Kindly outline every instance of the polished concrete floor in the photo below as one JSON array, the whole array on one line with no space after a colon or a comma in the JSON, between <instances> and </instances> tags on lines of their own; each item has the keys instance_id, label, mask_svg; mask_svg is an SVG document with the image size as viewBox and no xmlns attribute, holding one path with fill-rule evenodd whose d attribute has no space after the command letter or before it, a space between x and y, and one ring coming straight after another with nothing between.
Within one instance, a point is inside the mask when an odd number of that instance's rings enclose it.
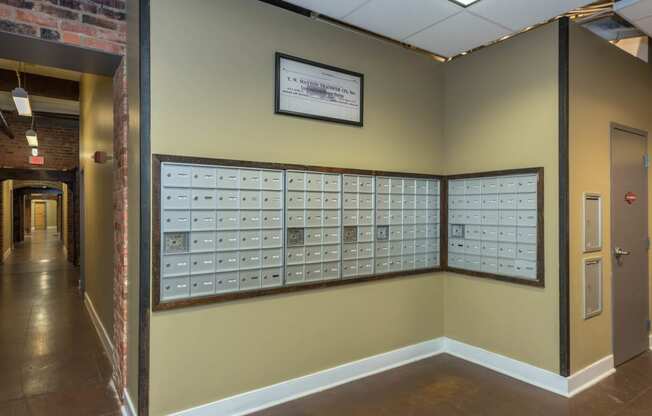
<instances>
[{"instance_id":1,"label":"polished concrete floor","mask_svg":"<svg viewBox=\"0 0 652 416\"><path fill-rule=\"evenodd\" d=\"M81 415L120 415L114 391L110 384L111 376L110 364L84 306L78 287L78 270L66 261L61 243L57 234L47 231L38 231L19 244L0 268L0 416Z\"/></svg>"},{"instance_id":2,"label":"polished concrete floor","mask_svg":"<svg viewBox=\"0 0 652 416\"><path fill-rule=\"evenodd\" d=\"M616 373L587 390L570 399L564 398L448 355L441 355L398 368L265 410L255 415L260 416L462 416L652 416L652 353L647 352L637 358L619 367Z\"/></svg>"}]
</instances>

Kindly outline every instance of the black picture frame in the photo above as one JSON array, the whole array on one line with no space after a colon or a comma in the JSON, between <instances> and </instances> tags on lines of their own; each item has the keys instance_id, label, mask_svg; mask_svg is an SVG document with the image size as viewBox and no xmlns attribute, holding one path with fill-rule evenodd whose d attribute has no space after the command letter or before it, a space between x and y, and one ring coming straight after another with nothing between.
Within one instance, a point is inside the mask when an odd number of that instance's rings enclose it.
<instances>
[{"instance_id":1,"label":"black picture frame","mask_svg":"<svg viewBox=\"0 0 652 416\"><path fill-rule=\"evenodd\" d=\"M363 127L364 119L364 74L325 64L297 57L279 52L275 52L275 87L274 102L275 100L274 110L275 114L285 115L310 119L337 123L360 127ZM359 121L354 121L332 117L324 116L308 113L298 112L281 109L280 102L280 84L281 69L280 67L282 59L290 60L301 63L359 78L360 82L360 90Z\"/></svg>"}]
</instances>

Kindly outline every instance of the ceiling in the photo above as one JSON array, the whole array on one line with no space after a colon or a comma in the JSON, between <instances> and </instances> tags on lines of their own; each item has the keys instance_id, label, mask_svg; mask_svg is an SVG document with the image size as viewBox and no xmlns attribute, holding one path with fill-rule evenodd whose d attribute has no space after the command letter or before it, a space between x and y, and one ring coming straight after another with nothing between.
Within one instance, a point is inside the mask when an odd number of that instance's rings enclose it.
<instances>
[{"instance_id":1,"label":"ceiling","mask_svg":"<svg viewBox=\"0 0 652 416\"><path fill-rule=\"evenodd\" d=\"M649 36L652 36L652 0L619 0L614 6L614 10L633 25L637 27Z\"/></svg>"},{"instance_id":2,"label":"ceiling","mask_svg":"<svg viewBox=\"0 0 652 416\"><path fill-rule=\"evenodd\" d=\"M79 101L66 100L40 96L36 95L30 95L30 103L33 111L43 113L54 113L74 115L80 115L80 106ZM0 91L0 110L7 111L15 111L15 106L10 92Z\"/></svg>"},{"instance_id":3,"label":"ceiling","mask_svg":"<svg viewBox=\"0 0 652 416\"><path fill-rule=\"evenodd\" d=\"M0 69L14 71L18 70L21 74L28 73L53 78L79 82L82 74L79 72L33 64L14 61L0 58ZM57 113L64 114L79 115L79 101L55 98L30 94L30 101L33 111L45 113ZM15 106L10 91L4 91L0 90L0 110L7 111L15 111ZM30 92L28 87L28 93Z\"/></svg>"},{"instance_id":4,"label":"ceiling","mask_svg":"<svg viewBox=\"0 0 652 416\"><path fill-rule=\"evenodd\" d=\"M425 50L444 57L452 57L516 33L531 26L542 23L574 9L585 6L596 1L578 0L481 0L466 8L447 0L288 0L287 2L343 22Z\"/></svg>"}]
</instances>

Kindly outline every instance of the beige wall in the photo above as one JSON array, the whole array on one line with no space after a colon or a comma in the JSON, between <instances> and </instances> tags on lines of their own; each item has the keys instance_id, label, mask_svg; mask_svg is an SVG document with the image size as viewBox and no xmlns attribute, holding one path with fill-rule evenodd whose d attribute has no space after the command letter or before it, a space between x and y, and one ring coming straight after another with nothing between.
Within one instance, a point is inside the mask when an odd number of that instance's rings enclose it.
<instances>
[{"instance_id":1,"label":"beige wall","mask_svg":"<svg viewBox=\"0 0 652 416\"><path fill-rule=\"evenodd\" d=\"M57 226L58 219L57 212L57 201L55 200L48 200L46 204L47 214L47 227L50 228L56 228Z\"/></svg>"},{"instance_id":2,"label":"beige wall","mask_svg":"<svg viewBox=\"0 0 652 416\"><path fill-rule=\"evenodd\" d=\"M545 288L537 288L453 274L445 274L445 333L449 337L556 372L559 367L558 267L558 27L555 23L471 54L445 65L445 138L446 174L544 166L544 184Z\"/></svg>"},{"instance_id":3,"label":"beige wall","mask_svg":"<svg viewBox=\"0 0 652 416\"><path fill-rule=\"evenodd\" d=\"M112 78L83 74L80 83L80 169L83 170L84 180L83 189L81 193L83 200L84 223L83 227L85 234L82 243L83 262L86 290L107 332L113 335L113 159L103 164L95 163L92 158L95 151L104 151L111 156L113 152L113 109Z\"/></svg>"},{"instance_id":4,"label":"beige wall","mask_svg":"<svg viewBox=\"0 0 652 416\"><path fill-rule=\"evenodd\" d=\"M139 341L139 296L140 284L139 280L140 218L140 122L139 113L140 109L139 80L140 63L139 24L139 10L140 2L134 1L127 1L128 37L127 64L129 120L128 147L128 220L128 256L127 263L128 271L127 352L127 391L134 405L138 407L138 363Z\"/></svg>"},{"instance_id":5,"label":"beige wall","mask_svg":"<svg viewBox=\"0 0 652 416\"><path fill-rule=\"evenodd\" d=\"M614 122L627 126L652 132L652 114L650 103L652 88L652 74L650 66L577 26L571 24L570 109L570 217L571 336L571 358L572 372L576 372L600 359L612 354L611 264L610 209L610 123ZM582 254L582 200L584 192L595 192L603 195L603 250L598 253ZM583 295L582 266L584 257L603 256L603 294L604 309L602 314L588 320L583 320ZM649 222L652 226L652 209ZM652 177L647 182L652 185ZM647 193L652 198L652 192Z\"/></svg>"},{"instance_id":6,"label":"beige wall","mask_svg":"<svg viewBox=\"0 0 652 416\"><path fill-rule=\"evenodd\" d=\"M257 1L193 1L193 8L175 0L163 0L151 3L152 69L152 153L161 153L360 168L435 173L442 171L442 65L412 52L293 14ZM158 415L190 407L443 335L443 281L441 275L429 274L374 283L152 314L151 325L151 414ZM365 73L365 128L273 115L274 54L276 50ZM172 31L168 28L182 26L184 31Z\"/></svg>"},{"instance_id":7,"label":"beige wall","mask_svg":"<svg viewBox=\"0 0 652 416\"><path fill-rule=\"evenodd\" d=\"M13 246L13 195L12 197L13 184L13 180L6 180L1 182L2 200L2 207L1 211L2 217L2 232L0 244L0 259L4 258Z\"/></svg>"}]
</instances>

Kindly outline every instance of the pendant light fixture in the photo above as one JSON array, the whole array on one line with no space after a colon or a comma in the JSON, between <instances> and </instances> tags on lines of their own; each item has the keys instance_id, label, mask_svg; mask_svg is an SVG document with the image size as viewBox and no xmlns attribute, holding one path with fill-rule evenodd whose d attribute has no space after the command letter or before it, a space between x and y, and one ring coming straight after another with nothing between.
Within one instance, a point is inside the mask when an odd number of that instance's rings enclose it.
<instances>
[{"instance_id":1,"label":"pendant light fixture","mask_svg":"<svg viewBox=\"0 0 652 416\"><path fill-rule=\"evenodd\" d=\"M16 73L18 80L18 87L12 90L12 97L19 115L22 116L32 116L32 111L31 106L28 94L26 90L21 86L21 81L20 72L16 69Z\"/></svg>"},{"instance_id":2,"label":"pendant light fixture","mask_svg":"<svg viewBox=\"0 0 652 416\"><path fill-rule=\"evenodd\" d=\"M34 117L32 117L32 125L30 129L26 131L26 138L29 146L33 148L38 147L38 141L37 134L34 128Z\"/></svg>"}]
</instances>

